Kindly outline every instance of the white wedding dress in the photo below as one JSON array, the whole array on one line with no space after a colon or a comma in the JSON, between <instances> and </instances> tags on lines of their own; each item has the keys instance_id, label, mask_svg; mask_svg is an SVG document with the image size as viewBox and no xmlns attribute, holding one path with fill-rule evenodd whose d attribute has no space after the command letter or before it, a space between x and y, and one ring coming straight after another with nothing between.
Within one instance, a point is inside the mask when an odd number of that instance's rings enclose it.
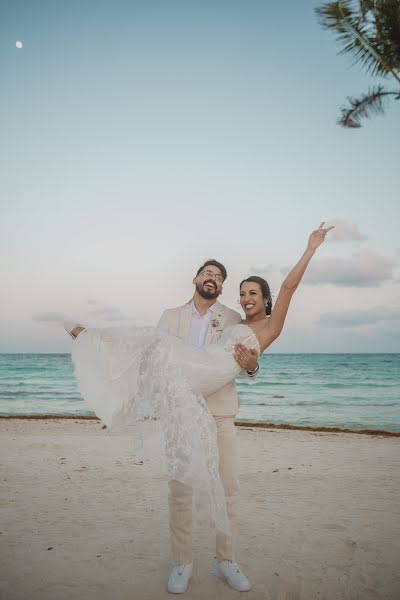
<instances>
[{"instance_id":1,"label":"white wedding dress","mask_svg":"<svg viewBox=\"0 0 400 600\"><path fill-rule=\"evenodd\" d=\"M113 327L101 329L85 329L73 343L72 356L79 389L86 403L108 427L122 427L132 431L133 436L144 442L148 454L153 447L154 453L164 450L167 477L192 487L195 513L199 517L206 515L219 530L229 533L229 529L224 492L218 471L219 457L215 423L204 398L235 378L241 370L232 355L237 342L260 352L258 340L248 325L238 324L225 329L219 342L202 348L194 347L159 329L150 327Z\"/></svg>"}]
</instances>

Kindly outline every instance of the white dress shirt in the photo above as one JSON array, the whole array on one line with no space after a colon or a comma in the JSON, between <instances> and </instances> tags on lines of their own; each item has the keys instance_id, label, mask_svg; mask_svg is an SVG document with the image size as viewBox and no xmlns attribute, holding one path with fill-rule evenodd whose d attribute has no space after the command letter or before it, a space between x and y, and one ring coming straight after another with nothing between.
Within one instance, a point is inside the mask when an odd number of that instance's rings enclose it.
<instances>
[{"instance_id":1,"label":"white dress shirt","mask_svg":"<svg viewBox=\"0 0 400 600\"><path fill-rule=\"evenodd\" d=\"M204 316L201 316L192 300L192 315L190 331L188 342L192 345L199 347L203 346L205 341L210 322L213 316L215 308L215 304L209 308Z\"/></svg>"}]
</instances>

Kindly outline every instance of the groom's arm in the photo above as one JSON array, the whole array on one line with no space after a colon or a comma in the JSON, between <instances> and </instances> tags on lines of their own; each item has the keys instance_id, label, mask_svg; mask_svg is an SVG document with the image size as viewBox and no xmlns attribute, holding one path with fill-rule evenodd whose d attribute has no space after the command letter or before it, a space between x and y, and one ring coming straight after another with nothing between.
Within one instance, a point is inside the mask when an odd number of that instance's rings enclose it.
<instances>
[{"instance_id":1,"label":"groom's arm","mask_svg":"<svg viewBox=\"0 0 400 600\"><path fill-rule=\"evenodd\" d=\"M169 332L169 322L168 315L169 311L167 310L165 310L161 316L157 325L157 328L161 329L164 331Z\"/></svg>"},{"instance_id":2,"label":"groom's arm","mask_svg":"<svg viewBox=\"0 0 400 600\"><path fill-rule=\"evenodd\" d=\"M177 337L179 337L178 333L179 331L179 310L171 308L173 309L166 309L162 314L157 325L157 327L165 332Z\"/></svg>"}]
</instances>

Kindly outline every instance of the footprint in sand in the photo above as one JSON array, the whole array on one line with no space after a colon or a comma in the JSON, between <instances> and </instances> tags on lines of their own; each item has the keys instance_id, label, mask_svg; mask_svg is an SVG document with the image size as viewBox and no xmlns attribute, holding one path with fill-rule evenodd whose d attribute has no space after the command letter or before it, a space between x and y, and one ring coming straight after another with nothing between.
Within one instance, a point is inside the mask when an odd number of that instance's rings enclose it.
<instances>
[{"instance_id":1,"label":"footprint in sand","mask_svg":"<svg viewBox=\"0 0 400 600\"><path fill-rule=\"evenodd\" d=\"M272 586L270 598L274 600L301 600L301 583L300 580L297 584L293 583L279 582L275 582L275 585Z\"/></svg>"},{"instance_id":2,"label":"footprint in sand","mask_svg":"<svg viewBox=\"0 0 400 600\"><path fill-rule=\"evenodd\" d=\"M330 529L340 531L345 531L348 529L345 527L340 525L329 523L327 524L323 524L322 527L326 529Z\"/></svg>"},{"instance_id":3,"label":"footprint in sand","mask_svg":"<svg viewBox=\"0 0 400 600\"><path fill-rule=\"evenodd\" d=\"M40 442L36 442L30 444L25 447L26 450L39 450L43 449L48 448L48 444Z\"/></svg>"},{"instance_id":4,"label":"footprint in sand","mask_svg":"<svg viewBox=\"0 0 400 600\"><path fill-rule=\"evenodd\" d=\"M355 551L357 548L357 542L354 540L348 538L342 540L345 545L346 545L347 549L351 551Z\"/></svg>"}]
</instances>

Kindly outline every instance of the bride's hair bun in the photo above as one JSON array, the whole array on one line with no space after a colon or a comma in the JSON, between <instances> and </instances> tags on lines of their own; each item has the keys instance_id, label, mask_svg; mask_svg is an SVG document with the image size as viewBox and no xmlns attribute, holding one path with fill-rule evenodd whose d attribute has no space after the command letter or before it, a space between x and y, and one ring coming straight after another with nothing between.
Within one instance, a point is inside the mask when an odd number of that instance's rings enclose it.
<instances>
[{"instance_id":1,"label":"bride's hair bun","mask_svg":"<svg viewBox=\"0 0 400 600\"><path fill-rule=\"evenodd\" d=\"M269 298L266 304L266 315L269 316L271 315L272 309L272 300L273 299Z\"/></svg>"},{"instance_id":2,"label":"bride's hair bun","mask_svg":"<svg viewBox=\"0 0 400 600\"><path fill-rule=\"evenodd\" d=\"M240 284L240 290L243 283L247 282L251 282L256 283L260 286L263 298L266 300L266 314L267 316L271 315L272 307L272 299L270 290L269 285L266 280L258 276L251 276L243 280Z\"/></svg>"}]
</instances>

